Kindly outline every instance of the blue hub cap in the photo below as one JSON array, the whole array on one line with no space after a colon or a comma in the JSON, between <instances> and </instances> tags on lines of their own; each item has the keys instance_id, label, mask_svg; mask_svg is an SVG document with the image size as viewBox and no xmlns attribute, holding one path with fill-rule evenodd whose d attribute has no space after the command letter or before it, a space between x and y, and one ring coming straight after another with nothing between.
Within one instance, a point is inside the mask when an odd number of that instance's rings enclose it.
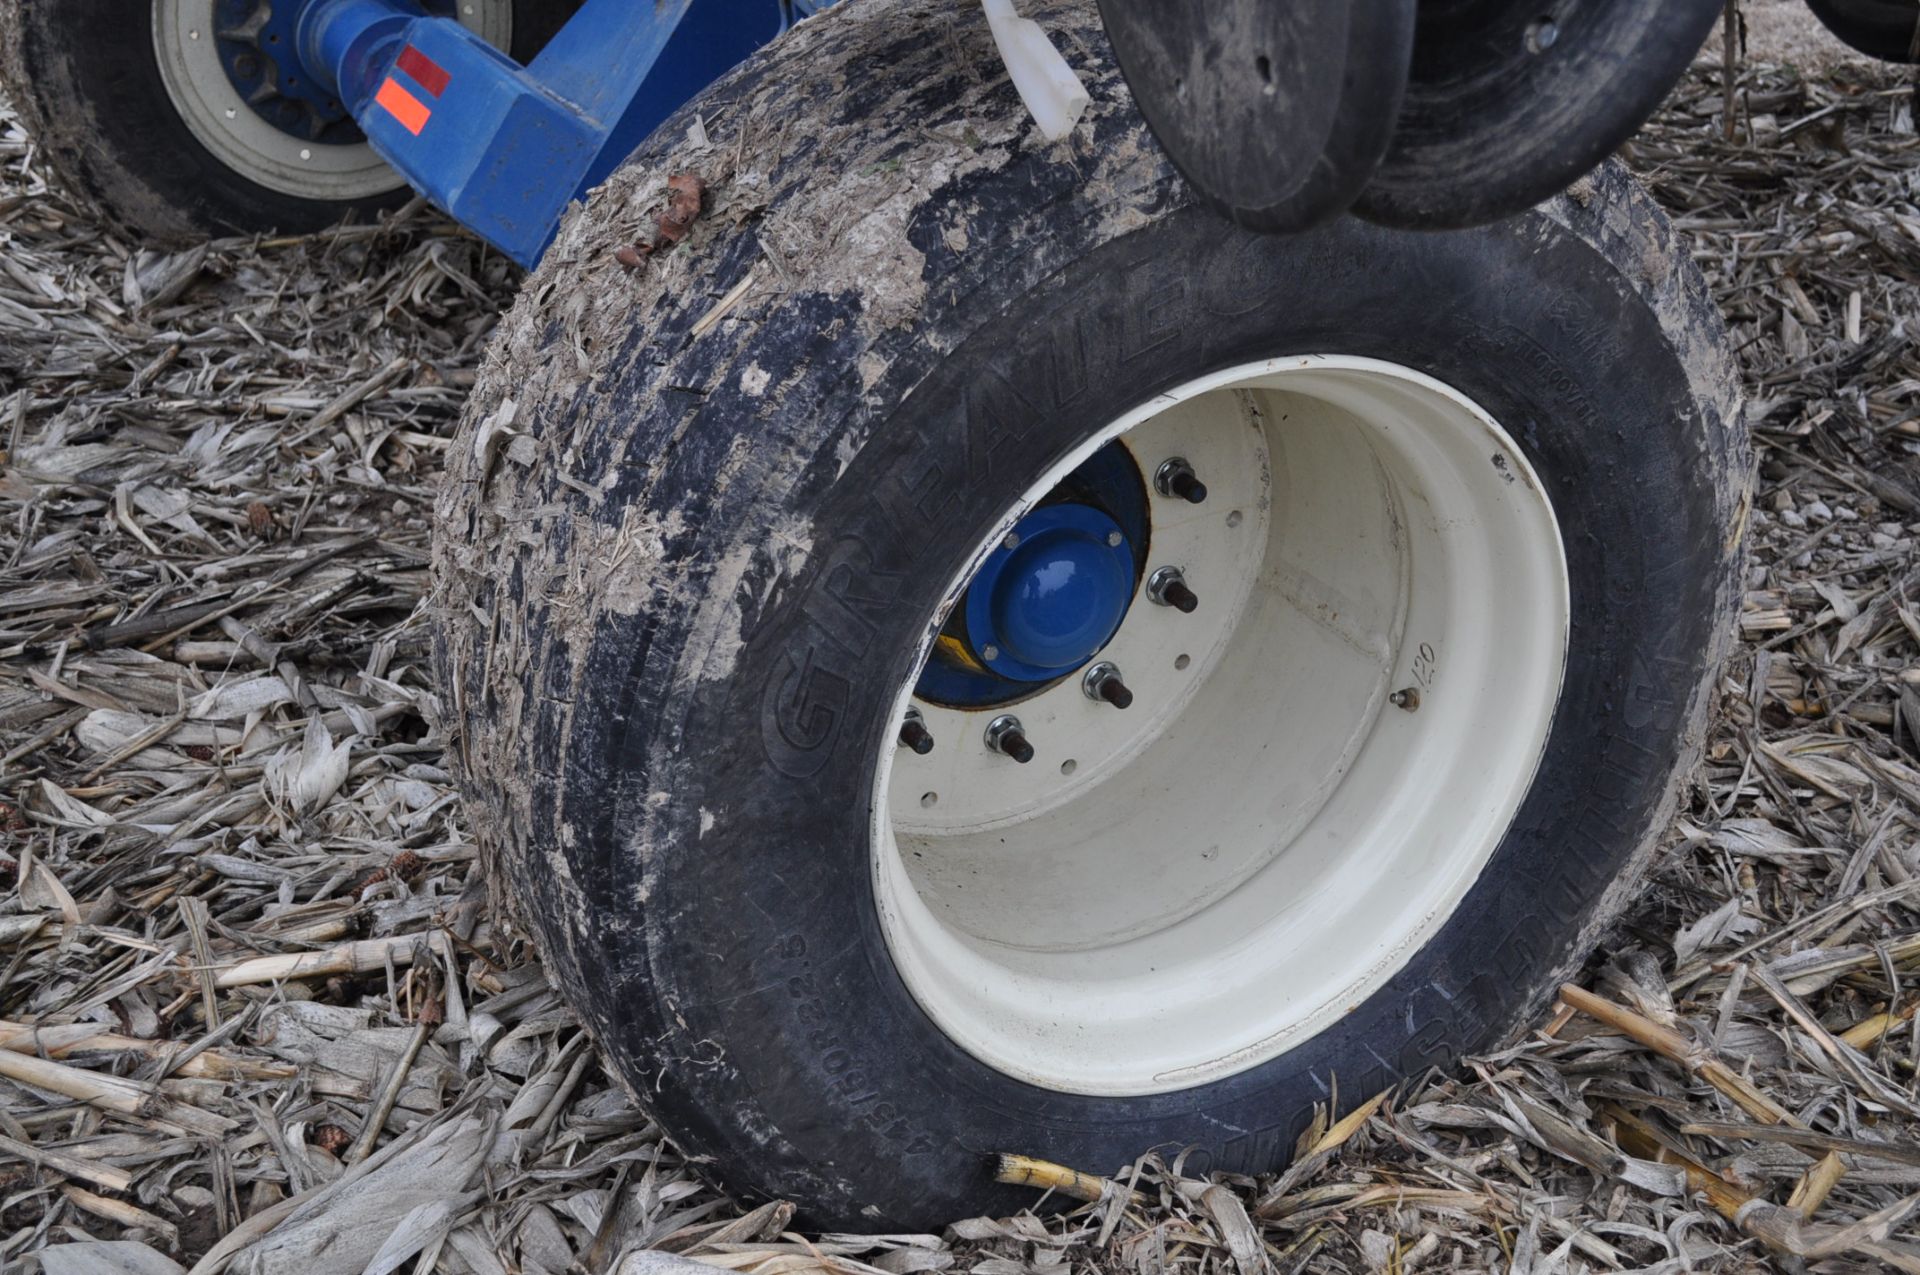
<instances>
[{"instance_id":1,"label":"blue hub cap","mask_svg":"<svg viewBox=\"0 0 1920 1275\"><path fill-rule=\"evenodd\" d=\"M1127 615L1141 577L1149 533L1144 480L1130 453L1121 444L1109 444L1062 481L1045 504L1020 517L1009 535L986 556L946 623L916 685L916 694L932 702L965 708L983 708L1012 702L1084 667L1111 641Z\"/></svg>"},{"instance_id":2,"label":"blue hub cap","mask_svg":"<svg viewBox=\"0 0 1920 1275\"><path fill-rule=\"evenodd\" d=\"M1133 552L1115 519L1087 505L1046 506L1027 514L979 570L965 600L967 629L975 655L993 672L1018 681L1050 681L1084 664L1108 642L1126 613L1134 588Z\"/></svg>"}]
</instances>

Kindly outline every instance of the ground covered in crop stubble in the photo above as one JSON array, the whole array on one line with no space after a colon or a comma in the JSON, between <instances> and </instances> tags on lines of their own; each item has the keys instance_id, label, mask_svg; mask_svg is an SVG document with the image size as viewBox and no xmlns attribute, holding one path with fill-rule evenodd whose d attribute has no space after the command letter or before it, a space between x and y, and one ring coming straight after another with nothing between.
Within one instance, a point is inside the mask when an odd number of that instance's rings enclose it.
<instances>
[{"instance_id":1,"label":"ground covered in crop stubble","mask_svg":"<svg viewBox=\"0 0 1920 1275\"><path fill-rule=\"evenodd\" d=\"M670 1253L754 1275L886 1272L1513 1270L1920 1270L1912 1207L1920 1195L1920 552L1920 158L1911 81L1842 60L1811 76L1751 61L1728 101L1717 67L1701 66L1629 154L1691 236L1739 345L1761 470L1747 605L1708 762L1650 887L1582 983L1524 1044L1374 1101L1310 1134L1278 1179L1193 1181L1156 1157L1016 1218L959 1220L941 1236L798 1236L780 1204L745 1212L714 1191L604 1073L526 947L492 917L428 716L433 690L419 621L432 493L472 367L517 272L429 211L305 240L223 240L169 256L136 251L47 183L29 142L0 107L0 1269L37 1251L51 1273L655 1272Z\"/></svg>"}]
</instances>

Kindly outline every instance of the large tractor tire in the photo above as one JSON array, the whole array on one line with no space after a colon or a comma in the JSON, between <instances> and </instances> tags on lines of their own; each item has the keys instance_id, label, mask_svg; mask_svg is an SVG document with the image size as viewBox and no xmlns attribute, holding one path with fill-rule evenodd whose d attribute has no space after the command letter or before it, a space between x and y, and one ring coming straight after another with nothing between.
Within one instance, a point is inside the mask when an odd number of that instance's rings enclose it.
<instances>
[{"instance_id":1,"label":"large tractor tire","mask_svg":"<svg viewBox=\"0 0 1920 1275\"><path fill-rule=\"evenodd\" d=\"M402 203L412 196L404 181L376 154L338 104L301 79L288 53L293 41L290 21L264 0L0 0L0 79L42 152L64 184L137 238L164 244L263 231L306 232ZM463 0L461 20L522 61L530 59L578 7L580 0Z\"/></svg>"},{"instance_id":2,"label":"large tractor tire","mask_svg":"<svg viewBox=\"0 0 1920 1275\"><path fill-rule=\"evenodd\" d=\"M1067 142L1043 144L994 62L985 24L939 0L863 0L802 24L665 124L565 227L500 330L471 401L437 518L437 643L449 736L486 864L618 1077L739 1195L795 1199L815 1226L914 1229L1031 1199L991 1185L986 1155L1007 1150L1110 1173L1151 1148L1192 1148L1188 1170L1270 1171L1333 1092L1347 1105L1522 1029L1605 932L1658 846L1700 751L1735 610L1750 465L1721 321L1681 239L1625 171L1607 165L1538 210L1470 232L1408 233L1348 218L1297 237L1260 237L1198 208L1133 109L1086 0L1031 5L1087 82L1094 106ZM684 242L634 265L675 173L705 178L709 205Z\"/></svg>"}]
</instances>

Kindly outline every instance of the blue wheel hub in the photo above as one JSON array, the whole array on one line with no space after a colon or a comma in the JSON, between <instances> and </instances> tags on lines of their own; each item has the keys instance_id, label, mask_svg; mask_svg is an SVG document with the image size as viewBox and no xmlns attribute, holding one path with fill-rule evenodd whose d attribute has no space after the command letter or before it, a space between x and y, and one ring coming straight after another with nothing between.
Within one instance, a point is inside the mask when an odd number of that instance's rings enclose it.
<instances>
[{"instance_id":1,"label":"blue wheel hub","mask_svg":"<svg viewBox=\"0 0 1920 1275\"><path fill-rule=\"evenodd\" d=\"M959 707L984 707L1016 700L1085 666L1109 643L1126 617L1138 587L1146 540L1145 498L1138 470L1127 451L1116 444L1104 449L1061 484L1044 504L1026 513L980 565L939 638L915 691L926 699Z\"/></svg>"},{"instance_id":2,"label":"blue wheel hub","mask_svg":"<svg viewBox=\"0 0 1920 1275\"><path fill-rule=\"evenodd\" d=\"M1131 548L1115 519L1089 505L1065 504L1040 508L1023 517L982 566L968 592L966 610L967 631L977 654L989 669L1016 682L1050 681L1084 664L1108 642L1126 614L1136 582Z\"/></svg>"},{"instance_id":3,"label":"blue wheel hub","mask_svg":"<svg viewBox=\"0 0 1920 1275\"><path fill-rule=\"evenodd\" d=\"M214 12L217 49L228 79L254 113L280 131L300 139L324 145L352 145L364 141L364 135L333 91L312 77L299 57L297 34L299 19L312 0L216 0ZM454 16L456 0L421 0L421 9L439 16Z\"/></svg>"}]
</instances>

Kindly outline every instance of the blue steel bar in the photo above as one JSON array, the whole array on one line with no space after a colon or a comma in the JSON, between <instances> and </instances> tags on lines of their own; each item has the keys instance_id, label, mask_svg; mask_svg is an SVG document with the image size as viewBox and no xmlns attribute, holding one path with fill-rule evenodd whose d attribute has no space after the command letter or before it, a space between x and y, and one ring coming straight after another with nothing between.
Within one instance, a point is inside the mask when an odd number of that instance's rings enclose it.
<instances>
[{"instance_id":1,"label":"blue steel bar","mask_svg":"<svg viewBox=\"0 0 1920 1275\"><path fill-rule=\"evenodd\" d=\"M518 65L450 18L429 16L407 0L307 0L298 25L300 52L310 74L334 88L376 150L428 198L523 265L532 265L550 243L567 204L604 179L656 125L693 95L783 29L785 14L777 0L589 0L528 68Z\"/></svg>"}]
</instances>

